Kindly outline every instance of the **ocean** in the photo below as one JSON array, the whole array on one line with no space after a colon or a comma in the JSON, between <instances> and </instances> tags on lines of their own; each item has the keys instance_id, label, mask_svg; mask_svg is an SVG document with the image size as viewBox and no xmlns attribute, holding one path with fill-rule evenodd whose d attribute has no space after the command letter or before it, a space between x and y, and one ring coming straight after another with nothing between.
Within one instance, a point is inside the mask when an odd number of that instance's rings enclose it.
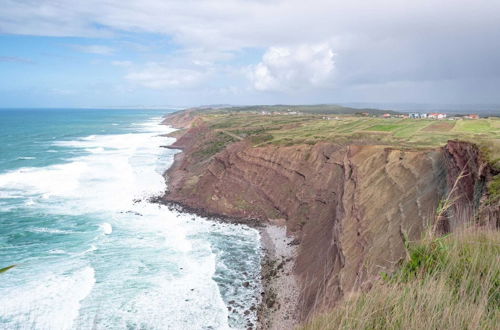
<instances>
[{"instance_id":1,"label":"ocean","mask_svg":"<svg viewBox=\"0 0 500 330\"><path fill-rule=\"evenodd\" d=\"M163 135L174 130L160 123L166 110L49 109L2 109L0 113L0 268L17 265L0 275L0 329L208 329L247 328L250 323L256 324L256 310L261 292L260 267L262 255L258 230L246 226L214 222L192 214L181 212L150 202L148 198L160 195L166 188L162 173L170 166L177 151L161 147L172 143L174 139Z\"/></svg>"}]
</instances>

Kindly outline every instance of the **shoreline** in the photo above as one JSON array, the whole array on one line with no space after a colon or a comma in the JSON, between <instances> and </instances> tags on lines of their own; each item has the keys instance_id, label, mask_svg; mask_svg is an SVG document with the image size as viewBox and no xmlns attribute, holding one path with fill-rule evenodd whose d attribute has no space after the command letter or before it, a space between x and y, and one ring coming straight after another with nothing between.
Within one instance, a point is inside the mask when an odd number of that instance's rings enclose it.
<instances>
[{"instance_id":1,"label":"shoreline","mask_svg":"<svg viewBox=\"0 0 500 330\"><path fill-rule=\"evenodd\" d=\"M261 249L263 256L260 273L262 286L261 301L257 310L257 316L258 324L256 329L270 329L274 330L287 329L293 329L298 325L299 321L297 308L299 296L299 290L298 281L293 271L297 254L297 241L293 235L287 235L286 226L256 219L246 219L211 213L203 209L190 207L179 202L166 200L164 195L150 198L150 202L162 204L173 210L181 212L195 214L211 221L223 223L246 225L259 231L260 237Z\"/></svg>"},{"instance_id":2,"label":"shoreline","mask_svg":"<svg viewBox=\"0 0 500 330\"><path fill-rule=\"evenodd\" d=\"M274 224L264 220L253 218L242 218L209 212L205 209L192 207L176 201L169 200L167 196L169 187L169 175L180 161L181 156L175 158L170 167L164 171L163 176L166 181L167 189L163 195L150 197L150 202L162 204L177 211L195 214L203 217L210 221L234 224L242 224L257 229L260 235L260 248L263 255L260 272L262 289L260 305L257 309L257 329L292 329L296 327L299 319L297 310L299 295L298 281L294 273L295 260L297 255L297 241L294 236L288 235L285 223L278 223ZM184 154L184 148L175 147L166 144L163 148L180 150L179 155ZM175 128L173 125L162 122L162 124Z\"/></svg>"},{"instance_id":3,"label":"shoreline","mask_svg":"<svg viewBox=\"0 0 500 330\"><path fill-rule=\"evenodd\" d=\"M261 309L258 316L260 328L265 329L294 329L298 324L298 315L297 311L299 296L299 290L297 278L293 273L297 251L294 237L287 235L285 227L271 224L268 224L260 230L262 248L265 255L261 269L265 294L261 303Z\"/></svg>"}]
</instances>

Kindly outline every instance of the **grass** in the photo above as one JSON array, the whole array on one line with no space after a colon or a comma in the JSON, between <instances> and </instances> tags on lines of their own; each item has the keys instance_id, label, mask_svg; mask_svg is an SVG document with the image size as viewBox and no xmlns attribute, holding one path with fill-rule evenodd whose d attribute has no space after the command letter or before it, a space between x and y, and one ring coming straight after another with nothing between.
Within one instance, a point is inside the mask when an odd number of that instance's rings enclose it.
<instances>
[{"instance_id":1,"label":"grass","mask_svg":"<svg viewBox=\"0 0 500 330\"><path fill-rule=\"evenodd\" d=\"M451 121L440 121L427 126L423 129L426 131L434 131L438 132L441 131L448 131L454 128L455 124L455 122Z\"/></svg>"},{"instance_id":2,"label":"grass","mask_svg":"<svg viewBox=\"0 0 500 330\"><path fill-rule=\"evenodd\" d=\"M397 124L377 124L379 125L375 125L368 128L365 130L372 131L392 131L398 128L401 128L401 126Z\"/></svg>"},{"instance_id":3,"label":"grass","mask_svg":"<svg viewBox=\"0 0 500 330\"><path fill-rule=\"evenodd\" d=\"M422 119L418 120L394 118L386 119L378 117L365 117L350 115L338 115L334 118L327 119L322 115L309 114L295 115L262 115L258 113L244 112L228 112L224 113L212 113L200 114L214 131L225 131L250 140L254 145L259 146L271 144L280 145L313 144L323 141L328 141L336 143L353 143L386 145L402 148L426 148L443 146L448 140L457 139L474 142L489 150L490 158L500 163L500 118L487 118L476 120L468 120L460 119L455 121Z\"/></svg>"},{"instance_id":4,"label":"grass","mask_svg":"<svg viewBox=\"0 0 500 330\"><path fill-rule=\"evenodd\" d=\"M488 131L491 127L491 125L489 121L483 120L463 120L458 123L457 128L460 131L479 133L483 132L484 131Z\"/></svg>"},{"instance_id":5,"label":"grass","mask_svg":"<svg viewBox=\"0 0 500 330\"><path fill-rule=\"evenodd\" d=\"M408 258L396 273L388 275L376 282L370 291L351 295L330 312L317 317L303 328L307 330L318 329L497 329L500 316L500 231L475 231L469 230L438 238L427 239L408 245Z\"/></svg>"},{"instance_id":6,"label":"grass","mask_svg":"<svg viewBox=\"0 0 500 330\"><path fill-rule=\"evenodd\" d=\"M489 184L488 187L489 198L487 202L489 204L493 204L499 201L500 199L500 174L497 174Z\"/></svg>"},{"instance_id":7,"label":"grass","mask_svg":"<svg viewBox=\"0 0 500 330\"><path fill-rule=\"evenodd\" d=\"M234 138L222 132L216 133L214 138L207 140L200 150L196 152L195 156L199 157L201 159L206 159L212 156L221 151L229 144L236 141Z\"/></svg>"},{"instance_id":8,"label":"grass","mask_svg":"<svg viewBox=\"0 0 500 330\"><path fill-rule=\"evenodd\" d=\"M15 267L17 265L12 265L2 268L0 268L0 273L3 273Z\"/></svg>"}]
</instances>

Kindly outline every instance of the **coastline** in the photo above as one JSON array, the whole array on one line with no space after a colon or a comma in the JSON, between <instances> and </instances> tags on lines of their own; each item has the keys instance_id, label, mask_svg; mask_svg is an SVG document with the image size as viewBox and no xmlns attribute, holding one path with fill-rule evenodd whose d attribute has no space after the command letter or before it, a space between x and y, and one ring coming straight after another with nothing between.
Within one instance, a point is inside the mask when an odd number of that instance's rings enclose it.
<instances>
[{"instance_id":1,"label":"coastline","mask_svg":"<svg viewBox=\"0 0 500 330\"><path fill-rule=\"evenodd\" d=\"M281 126L273 128L279 133L287 133L293 143L287 144L264 142L271 136L261 133L267 119L254 115L229 114L216 117L199 115L192 109L167 116L163 123L180 129L173 137L178 138L171 147L181 150L164 176L168 187L161 201L187 205L190 211L234 223L242 223L259 228L265 259L262 263L262 281L265 289L259 314L260 329L284 329L299 325L294 320L309 320L319 313L335 307L347 294L368 290L379 277L381 272L392 273L406 257L405 241L419 239L447 191L453 190L464 170L471 174L459 182L457 190L465 193L453 207L453 212L445 223L459 225L472 216L479 206L472 207L468 202L477 197L476 192L483 191L482 204L488 197L488 191L483 188L498 172L484 159L477 144L459 140L448 140L444 146L409 148L397 144L390 146L374 138L370 143L358 140L354 131L347 142L321 141L310 144L296 139ZM488 222L498 214L494 205L486 208ZM242 140L226 132L229 128L245 136ZM282 311L288 309L294 311L288 315ZM452 227L445 227L445 231L455 231ZM295 240L286 234L297 235ZM248 120L254 120L249 128Z\"/></svg>"},{"instance_id":2,"label":"coastline","mask_svg":"<svg viewBox=\"0 0 500 330\"><path fill-rule=\"evenodd\" d=\"M260 327L264 329L294 329L298 324L298 313L297 309L299 298L299 288L297 279L294 273L295 260L297 255L297 251L294 237L287 235L285 227L271 224L268 224L260 230L261 234L261 242L265 255L262 267L262 271L263 285L265 289L265 294L261 304L261 309L259 315Z\"/></svg>"},{"instance_id":3,"label":"coastline","mask_svg":"<svg viewBox=\"0 0 500 330\"><path fill-rule=\"evenodd\" d=\"M297 278L293 271L297 254L297 241L294 236L288 234L284 225L275 223L263 222L257 219L246 219L231 217L221 214L210 213L203 209L193 208L175 201L167 201L162 197L153 197L149 201L165 205L180 212L191 213L201 216L211 221L235 224L242 224L257 229L260 235L261 249L263 256L261 267L261 282L262 288L260 305L257 309L258 324L256 329L276 330L285 329L293 329L299 324L299 314L297 309L299 298L299 287Z\"/></svg>"},{"instance_id":4,"label":"coastline","mask_svg":"<svg viewBox=\"0 0 500 330\"><path fill-rule=\"evenodd\" d=\"M284 223L272 223L254 218L242 218L209 212L205 209L192 207L179 202L167 199L169 182L172 178L172 174L184 156L184 148L170 145L161 147L180 150L174 159L173 163L163 174L167 184L167 190L163 196L150 197L150 201L166 205L170 208L183 212L196 214L212 221L236 224L243 224L259 230L261 247L263 255L261 266L261 282L262 288L260 305L257 309L257 321L256 329L293 329L299 324L299 315L297 309L299 298L299 285L294 271L298 242L294 236L288 233ZM161 122L165 125L176 127L169 123Z\"/></svg>"}]
</instances>

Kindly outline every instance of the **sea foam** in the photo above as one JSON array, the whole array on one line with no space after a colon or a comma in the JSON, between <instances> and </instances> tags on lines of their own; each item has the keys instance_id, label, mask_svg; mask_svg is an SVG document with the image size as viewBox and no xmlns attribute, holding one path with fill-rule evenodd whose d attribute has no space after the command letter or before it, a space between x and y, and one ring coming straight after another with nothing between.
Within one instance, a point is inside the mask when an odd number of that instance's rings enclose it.
<instances>
[{"instance_id":1,"label":"sea foam","mask_svg":"<svg viewBox=\"0 0 500 330\"><path fill-rule=\"evenodd\" d=\"M44 258L35 259L4 277L18 284L11 287L0 286L7 294L0 298L0 306L10 306L0 310L0 318L8 320L0 325L54 329L77 328L164 328L167 324L171 329L190 328L226 329L230 326L238 328L246 324L233 313L229 315L224 301L237 300L242 307L240 314L258 302L259 282L249 288L232 288L225 284L244 277L243 272L258 276L260 261L258 248L259 236L255 230L231 225L216 225L199 217L175 211L147 201L150 196L162 194L166 188L162 173L173 161L175 151L159 147L175 140L160 135L173 130L158 124L160 117L134 126L134 133L93 135L71 140L52 142L61 154L68 148L74 156L64 163L42 167L25 167L0 174L0 192L3 197L26 198L26 202L19 204L42 215L38 225L27 230L41 240L51 234L59 245L48 249ZM253 264L242 264L233 269L231 263L233 259L246 259ZM235 256L222 250L241 251L242 255ZM235 241L234 248L224 246L231 238ZM58 221L43 221L47 215ZM50 274L45 274L45 268L50 268ZM247 317L254 321L257 315ZM23 297L15 296L18 291Z\"/></svg>"}]
</instances>

